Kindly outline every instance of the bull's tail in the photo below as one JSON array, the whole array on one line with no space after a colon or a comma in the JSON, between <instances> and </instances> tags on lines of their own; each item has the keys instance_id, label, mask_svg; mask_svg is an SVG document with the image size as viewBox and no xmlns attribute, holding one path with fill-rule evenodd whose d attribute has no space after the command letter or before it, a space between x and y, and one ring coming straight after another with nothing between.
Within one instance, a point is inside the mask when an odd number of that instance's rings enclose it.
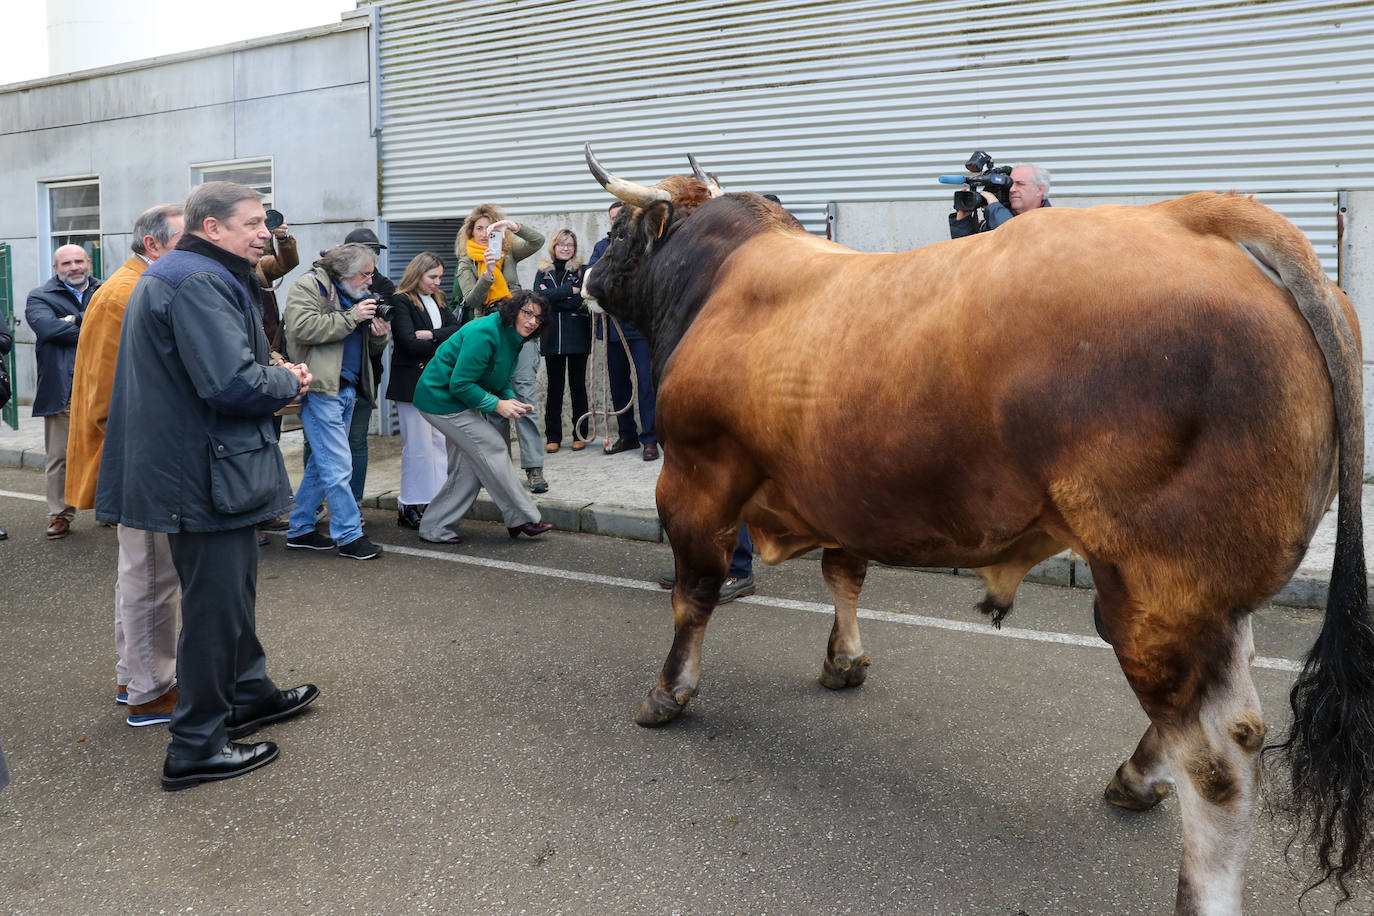
<instances>
[{"instance_id":1,"label":"bull's tail","mask_svg":"<svg viewBox=\"0 0 1374 916\"><path fill-rule=\"evenodd\" d=\"M1361 358L1357 339L1309 241L1290 223L1249 198L1229 196L1219 200L1222 219L1207 226L1215 234L1228 236L1279 277L1294 297L1325 358L1332 387L1339 446L1337 536L1324 625L1289 696L1295 721L1285 740L1269 749L1291 766L1291 796L1284 804L1303 826L1316 853L1320 876L1312 888L1333 879L1348 900L1347 878L1366 868L1374 845L1369 829L1374 810L1374 628L1369 613L1361 512L1364 441Z\"/></svg>"}]
</instances>

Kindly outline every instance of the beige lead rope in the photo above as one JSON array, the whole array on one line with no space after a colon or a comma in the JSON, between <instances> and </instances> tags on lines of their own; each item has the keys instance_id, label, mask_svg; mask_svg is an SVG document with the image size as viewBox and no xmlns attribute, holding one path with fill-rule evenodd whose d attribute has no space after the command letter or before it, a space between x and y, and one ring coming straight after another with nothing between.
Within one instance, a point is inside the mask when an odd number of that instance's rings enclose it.
<instances>
[{"instance_id":1,"label":"beige lead rope","mask_svg":"<svg viewBox=\"0 0 1374 916\"><path fill-rule=\"evenodd\" d=\"M599 434L604 437L603 445L608 446L612 443L611 418L621 415L637 402L638 379L635 364L618 319L601 311L593 313L594 333L591 356L588 362L589 392L596 391L601 396L593 397L587 413L573 420L573 439L593 440ZM632 384L630 397L626 405L616 409L609 389L608 354L608 341L606 319L613 323L620 337L620 344L625 351ZM587 436L580 436L579 432L583 427L583 421L588 421Z\"/></svg>"}]
</instances>

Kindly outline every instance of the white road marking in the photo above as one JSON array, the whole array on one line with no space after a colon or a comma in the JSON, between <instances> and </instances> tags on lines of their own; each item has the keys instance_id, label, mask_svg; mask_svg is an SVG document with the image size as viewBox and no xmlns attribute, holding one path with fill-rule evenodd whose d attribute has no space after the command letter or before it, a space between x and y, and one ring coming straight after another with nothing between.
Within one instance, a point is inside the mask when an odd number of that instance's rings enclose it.
<instances>
[{"instance_id":1,"label":"white road marking","mask_svg":"<svg viewBox=\"0 0 1374 916\"><path fill-rule=\"evenodd\" d=\"M0 496L38 502L46 502L46 496L5 490L0 490Z\"/></svg>"},{"instance_id":2,"label":"white road marking","mask_svg":"<svg viewBox=\"0 0 1374 916\"><path fill-rule=\"evenodd\" d=\"M861 618L905 625L940 629L970 634L1109 650L1110 646L1099 638L1049 631L1040 631L1011 627L997 629L986 623L957 621L920 615L859 608L857 614ZM664 591L654 582L553 568L396 545L382 545L387 552L510 571L627 588L659 592ZM834 612L833 606L814 602L755 595L734 600L740 602L832 616ZM1302 663L1287 659L1256 656L1253 667L1299 673Z\"/></svg>"},{"instance_id":3,"label":"white road marking","mask_svg":"<svg viewBox=\"0 0 1374 916\"><path fill-rule=\"evenodd\" d=\"M1110 649L1109 645L1098 638L1051 631L1039 631L1013 627L993 628L990 624L950 620L914 614L900 613L860 608L857 613L860 618L904 625L925 627L984 636L1102 649ZM399 545L381 544L387 552L403 555L583 582L658 592L663 590L654 582L526 564ZM739 602L833 616L833 605L756 595L735 600ZM1252 667L1298 673L1302 667L1301 662L1287 659L1257 656ZM43 502L46 497L0 489L0 496Z\"/></svg>"}]
</instances>

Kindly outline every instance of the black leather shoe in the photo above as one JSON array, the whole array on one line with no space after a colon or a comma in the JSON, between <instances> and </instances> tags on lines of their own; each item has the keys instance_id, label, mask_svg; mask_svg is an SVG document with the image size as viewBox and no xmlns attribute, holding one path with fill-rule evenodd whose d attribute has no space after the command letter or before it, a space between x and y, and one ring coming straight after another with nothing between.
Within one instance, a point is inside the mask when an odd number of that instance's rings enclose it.
<instances>
[{"instance_id":1,"label":"black leather shoe","mask_svg":"<svg viewBox=\"0 0 1374 916\"><path fill-rule=\"evenodd\" d=\"M618 438L612 443L604 448L604 453L608 455L616 454L633 449L640 448L640 442L638 437L626 438Z\"/></svg>"},{"instance_id":2,"label":"black leather shoe","mask_svg":"<svg viewBox=\"0 0 1374 916\"><path fill-rule=\"evenodd\" d=\"M420 526L422 515L418 508L413 505L398 504L397 522L398 526L409 528L413 530L418 530Z\"/></svg>"},{"instance_id":3,"label":"black leather shoe","mask_svg":"<svg viewBox=\"0 0 1374 916\"><path fill-rule=\"evenodd\" d=\"M520 534L524 534L529 537L534 537L544 533L550 530L554 527L552 523L548 522L531 522L515 527L508 527L509 536L513 539L517 539Z\"/></svg>"},{"instance_id":4,"label":"black leather shoe","mask_svg":"<svg viewBox=\"0 0 1374 916\"><path fill-rule=\"evenodd\" d=\"M164 760L161 781L162 788L167 791L177 791L191 788L205 781L229 779L242 775L269 763L277 757L279 752L278 746L271 741L252 744L237 743L230 741L218 753L204 760L187 760L167 755Z\"/></svg>"},{"instance_id":5,"label":"black leather shoe","mask_svg":"<svg viewBox=\"0 0 1374 916\"><path fill-rule=\"evenodd\" d=\"M250 709L240 722L231 717L226 723L227 733L230 739L236 740L250 735L263 726L290 718L300 713L319 696L320 690L313 684L305 684L289 690L279 690L276 695Z\"/></svg>"}]
</instances>

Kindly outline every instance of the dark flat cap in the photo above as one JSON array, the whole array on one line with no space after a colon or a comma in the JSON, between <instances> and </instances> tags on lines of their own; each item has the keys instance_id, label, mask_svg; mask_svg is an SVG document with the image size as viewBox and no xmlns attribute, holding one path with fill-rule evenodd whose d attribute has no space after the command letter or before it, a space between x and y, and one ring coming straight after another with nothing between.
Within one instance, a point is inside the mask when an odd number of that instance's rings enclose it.
<instances>
[{"instance_id":1,"label":"dark flat cap","mask_svg":"<svg viewBox=\"0 0 1374 916\"><path fill-rule=\"evenodd\" d=\"M381 244L377 236L373 230L366 228L359 228L349 232L345 238L345 243L357 243L384 250L388 247Z\"/></svg>"}]
</instances>

